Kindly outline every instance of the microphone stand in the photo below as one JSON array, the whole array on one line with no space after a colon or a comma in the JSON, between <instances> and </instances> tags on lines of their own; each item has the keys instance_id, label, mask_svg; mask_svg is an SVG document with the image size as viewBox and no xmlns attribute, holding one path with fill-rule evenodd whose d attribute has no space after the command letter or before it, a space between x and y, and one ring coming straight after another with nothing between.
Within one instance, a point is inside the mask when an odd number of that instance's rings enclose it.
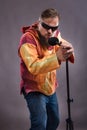
<instances>
[{"instance_id":1,"label":"microphone stand","mask_svg":"<svg viewBox=\"0 0 87 130\"><path fill-rule=\"evenodd\" d=\"M68 60L66 60L66 74L67 88L67 98L68 112L68 118L66 120L66 130L74 130L72 118L71 120L71 112L70 107L70 103L73 102L73 99L70 99L70 95L69 84L69 73L68 64ZM58 45L60 46L61 44L61 42L59 42L58 38L54 37L52 37L48 39L48 42L51 46Z\"/></svg>"},{"instance_id":2,"label":"microphone stand","mask_svg":"<svg viewBox=\"0 0 87 130\"><path fill-rule=\"evenodd\" d=\"M74 130L72 118L71 120L71 108L70 110L71 106L70 108L70 103L73 102L73 99L70 99L70 95L69 82L69 73L68 64L68 60L66 60L66 74L67 88L67 99L68 113L68 118L66 120L66 130Z\"/></svg>"}]
</instances>

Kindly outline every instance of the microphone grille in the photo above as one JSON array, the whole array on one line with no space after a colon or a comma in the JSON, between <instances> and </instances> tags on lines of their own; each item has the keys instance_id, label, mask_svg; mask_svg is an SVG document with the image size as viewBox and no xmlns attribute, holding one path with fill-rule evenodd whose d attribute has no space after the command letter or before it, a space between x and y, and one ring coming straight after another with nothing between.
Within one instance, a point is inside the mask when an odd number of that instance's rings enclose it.
<instances>
[{"instance_id":1,"label":"microphone grille","mask_svg":"<svg viewBox=\"0 0 87 130\"><path fill-rule=\"evenodd\" d=\"M59 44L59 42L58 38L54 37L52 37L48 39L48 43L53 46Z\"/></svg>"}]
</instances>

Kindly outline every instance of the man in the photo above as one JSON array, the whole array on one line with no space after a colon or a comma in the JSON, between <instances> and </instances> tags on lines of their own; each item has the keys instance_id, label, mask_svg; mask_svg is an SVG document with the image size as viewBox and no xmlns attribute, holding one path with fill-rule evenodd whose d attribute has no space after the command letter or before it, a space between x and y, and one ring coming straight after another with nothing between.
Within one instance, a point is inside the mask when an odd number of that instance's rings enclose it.
<instances>
[{"instance_id":1,"label":"man","mask_svg":"<svg viewBox=\"0 0 87 130\"><path fill-rule=\"evenodd\" d=\"M30 114L31 126L30 130L56 130L59 124L59 112L58 103L56 95L57 82L56 79L56 70L60 68L62 62L66 61L66 59L67 59L73 63L74 61L74 55L73 57L74 50L71 44L62 38L58 29L60 17L56 9L55 9L50 8L43 11L38 21L32 25L28 27L23 27L23 33L24 33L21 38L20 41L19 49L18 50L21 61L20 65L21 75L21 93L23 93L24 97L25 97ZM49 45L48 40L48 39L52 37L54 37L58 38L61 43L61 46L56 45L54 46Z\"/></svg>"}]
</instances>

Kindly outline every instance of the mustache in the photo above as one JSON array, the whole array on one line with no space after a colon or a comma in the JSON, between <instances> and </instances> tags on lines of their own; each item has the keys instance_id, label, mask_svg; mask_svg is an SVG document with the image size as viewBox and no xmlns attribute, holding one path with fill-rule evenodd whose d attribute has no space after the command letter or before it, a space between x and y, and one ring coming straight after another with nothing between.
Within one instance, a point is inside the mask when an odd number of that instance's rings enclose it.
<instances>
[{"instance_id":1,"label":"mustache","mask_svg":"<svg viewBox=\"0 0 87 130\"><path fill-rule=\"evenodd\" d=\"M46 34L52 36L50 32L49 32Z\"/></svg>"}]
</instances>

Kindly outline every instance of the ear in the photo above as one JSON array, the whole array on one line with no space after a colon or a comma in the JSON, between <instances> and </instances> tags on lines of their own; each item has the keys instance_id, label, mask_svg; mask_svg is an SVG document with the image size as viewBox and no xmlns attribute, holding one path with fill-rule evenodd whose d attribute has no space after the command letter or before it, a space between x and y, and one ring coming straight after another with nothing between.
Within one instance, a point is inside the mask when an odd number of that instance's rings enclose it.
<instances>
[{"instance_id":1,"label":"ear","mask_svg":"<svg viewBox=\"0 0 87 130\"><path fill-rule=\"evenodd\" d=\"M38 26L38 30L40 28L41 24L40 25L41 21L40 18L39 18L37 26Z\"/></svg>"},{"instance_id":2,"label":"ear","mask_svg":"<svg viewBox=\"0 0 87 130\"><path fill-rule=\"evenodd\" d=\"M40 23L41 19L40 16L38 20Z\"/></svg>"}]
</instances>

